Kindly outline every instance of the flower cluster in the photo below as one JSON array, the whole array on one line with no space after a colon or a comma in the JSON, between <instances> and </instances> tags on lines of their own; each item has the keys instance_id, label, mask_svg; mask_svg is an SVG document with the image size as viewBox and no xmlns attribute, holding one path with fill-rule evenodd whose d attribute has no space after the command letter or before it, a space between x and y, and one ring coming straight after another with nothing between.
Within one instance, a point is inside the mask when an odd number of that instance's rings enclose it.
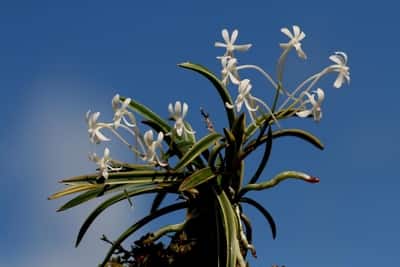
<instances>
[{"instance_id":1,"label":"flower cluster","mask_svg":"<svg viewBox=\"0 0 400 267\"><path fill-rule=\"evenodd\" d=\"M236 112L240 112L243 104L246 108L253 123L257 116L257 112L261 114L270 114L274 122L279 125L276 115L280 111L290 110L299 117L304 118L312 115L315 121L319 121L322 117L321 104L325 97L323 89L319 88L312 91L316 83L324 76L329 73L334 72L339 73L333 85L336 88L340 88L344 82L350 82L350 77L347 55L343 52L336 52L328 58L335 63L316 73L303 81L291 92L283 86L283 74L287 56L292 49L294 48L299 58L303 59L307 59L306 53L302 50L302 42L307 35L297 25L293 25L293 33L287 28L282 28L280 31L290 39L285 43L279 43L283 51L277 63L277 77L276 82L267 71L256 65L247 64L245 65L239 65L238 60L234 55L234 51L247 51L251 46L251 44L241 45L235 45L238 35L238 30L234 30L230 37L227 29L222 30L222 37L226 43L216 42L214 46L225 48L226 50L223 56L216 57L220 60L222 66L221 75L221 81L223 85L227 87L230 82L238 88L238 95L233 103L226 103L226 106L231 109L236 108ZM268 80L275 92L276 96L272 104L270 105L251 94L252 84L249 78L240 79L239 72L244 69L253 69L257 71ZM277 108L279 97L282 93L287 97L281 101L281 105ZM307 108L308 104L312 107Z\"/></svg>"},{"instance_id":2,"label":"flower cluster","mask_svg":"<svg viewBox=\"0 0 400 267\"><path fill-rule=\"evenodd\" d=\"M89 139L94 145L112 140L103 133L104 129L108 131L120 140L124 144L137 156L142 160L152 164L164 167L168 166L168 163L162 159L163 151L162 144L164 140L164 133L158 131L156 141L152 130L148 130L142 135L137 124L136 118L130 107L132 100L131 98L122 99L117 93L112 100L112 106L114 113L112 122L107 123L98 121L100 116L100 112L93 113L89 110L86 114L86 120L88 127ZM183 103L176 101L174 105L171 102L168 106L168 110L170 114L170 118L175 121L174 125L171 132L165 134L187 139L188 135L193 135L196 133L185 123L184 119L188 111L189 107L187 103ZM107 179L109 175L109 171L117 171L121 169L113 167L110 155L110 151L106 146L103 157L99 157L94 153L90 154L89 159L94 162L99 166L99 176ZM120 128L124 130L133 138L129 141L119 133ZM132 145L132 141L136 144Z\"/></svg>"},{"instance_id":3,"label":"flower cluster","mask_svg":"<svg viewBox=\"0 0 400 267\"><path fill-rule=\"evenodd\" d=\"M339 88L346 82L350 82L350 76L347 55L343 52L336 52L328 58L334 63L304 80L292 91L283 86L283 74L287 56L293 48L296 52L298 57L305 60L307 56L302 47L302 42L307 35L295 24L292 32L287 28L282 28L281 32L290 39L286 43L278 44L283 49L277 63L277 80L273 79L271 75L259 66L250 64L240 65L234 53L248 51L253 44L236 44L239 32L235 29L230 35L227 29L222 29L222 37L225 42L215 42L215 46L226 50L223 55L216 58L221 61L221 84L226 87L231 86L237 87L237 95L234 101L225 103L227 109L234 109L237 113L241 112L244 105L251 120L254 124L260 115L269 114L276 125L280 126L278 122L282 113L295 115L301 118L311 117L318 122L322 117L322 103L326 97L322 88L313 89L318 81L328 73L338 73L332 87ZM124 144L137 156L144 161L164 168L169 164L164 157L163 148L164 136L186 140L196 134L185 120L189 108L188 104L180 101L168 105L169 115L174 124L170 132L158 132L155 140L152 129L141 134L131 105L133 100L129 98L121 98L117 93L112 100L112 107L114 114L112 121L108 123L99 122L100 113L87 111L86 118L90 140L94 145L112 140L104 132L105 130L112 134ZM243 78L238 74L245 69L253 69L267 79L275 93L274 101L270 105L252 94L253 85L248 77ZM109 149L105 148L103 158L93 154L89 158L99 166L100 177L108 178L108 171L115 171L119 169L113 167ZM126 131L130 137L126 139L119 131ZM280 100L281 95L286 97Z\"/></svg>"}]
</instances>

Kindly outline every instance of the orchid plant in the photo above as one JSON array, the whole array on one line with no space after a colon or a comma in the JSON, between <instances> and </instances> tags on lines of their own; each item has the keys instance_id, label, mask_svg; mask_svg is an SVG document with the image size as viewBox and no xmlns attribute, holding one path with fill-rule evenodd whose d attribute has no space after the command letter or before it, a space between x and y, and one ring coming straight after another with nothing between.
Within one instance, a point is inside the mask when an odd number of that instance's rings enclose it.
<instances>
[{"instance_id":1,"label":"orchid plant","mask_svg":"<svg viewBox=\"0 0 400 267\"><path fill-rule=\"evenodd\" d=\"M291 32L287 27L280 30L290 40L280 44L282 51L276 66L276 79L267 71L257 65L240 63L235 53L248 51L252 44L236 44L239 32L235 29L230 35L227 29L222 30L223 42L216 42L214 47L226 49L218 59L222 66L220 78L202 65L186 62L178 66L196 72L211 82L220 98L228 123L221 131L217 131L207 113L202 111L209 133L197 140L196 132L185 118L190 109L186 102L177 101L168 105L169 118L155 113L148 107L130 98L117 95L112 99L113 119L109 122L99 122L100 112L86 113L89 138L92 143L100 145L110 142L113 138L123 143L141 162L137 163L124 162L111 158L109 149L105 147L102 158L92 153L89 158L98 165L97 172L61 180L67 187L52 195L51 199L79 193L57 210L64 211L96 198L110 196L90 213L79 231L76 246L80 244L88 229L103 211L117 203L144 194L154 195L154 200L148 214L137 221L112 242L104 235L102 239L112 245L100 266L213 266L244 267L248 265L247 254L256 255L256 246L253 242L253 231L251 221L246 214L245 204L255 207L264 217L270 226L272 237L276 236L276 224L272 216L264 206L246 195L250 191L264 191L288 179L296 179L311 183L319 182L318 178L300 171L285 171L265 180L259 180L269 160L273 142L277 139L289 136L301 139L320 149L324 147L318 138L305 130L286 128L282 120L290 118L312 119L318 122L322 119L322 106L325 94L322 88L314 88L321 79L331 73L338 75L332 87L339 88L351 80L345 52L336 52L328 58L334 63L307 78L292 89L287 87L283 81L286 60L292 49L302 61L307 58L301 43L307 35L296 24ZM182 209L185 213L180 223L164 226L144 235L128 249L123 243L129 237L154 220ZM258 98L251 92L253 86L250 78L242 74L245 69L253 70L268 81L268 90L274 90L274 98L270 100ZM246 160L257 148L263 148L263 154L254 173L244 167ZM164 245L159 239L170 236L170 244ZM175 201L167 201L166 195L176 195Z\"/></svg>"}]
</instances>

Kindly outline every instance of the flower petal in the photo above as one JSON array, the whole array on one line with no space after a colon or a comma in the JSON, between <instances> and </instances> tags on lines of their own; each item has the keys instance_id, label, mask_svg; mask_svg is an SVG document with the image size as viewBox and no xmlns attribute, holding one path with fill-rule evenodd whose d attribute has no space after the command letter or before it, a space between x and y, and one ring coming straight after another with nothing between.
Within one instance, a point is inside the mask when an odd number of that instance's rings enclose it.
<instances>
[{"instance_id":1,"label":"flower petal","mask_svg":"<svg viewBox=\"0 0 400 267\"><path fill-rule=\"evenodd\" d=\"M244 45L234 45L234 50L241 51L239 52L244 52L248 50L252 47L252 44L246 44Z\"/></svg>"},{"instance_id":2,"label":"flower petal","mask_svg":"<svg viewBox=\"0 0 400 267\"><path fill-rule=\"evenodd\" d=\"M289 30L288 28L281 28L281 32L291 39L293 39L293 35L292 34Z\"/></svg>"},{"instance_id":3,"label":"flower petal","mask_svg":"<svg viewBox=\"0 0 400 267\"><path fill-rule=\"evenodd\" d=\"M184 102L183 104L182 115L181 117L184 118L186 115L188 111L188 104Z\"/></svg>"},{"instance_id":4,"label":"flower petal","mask_svg":"<svg viewBox=\"0 0 400 267\"><path fill-rule=\"evenodd\" d=\"M340 55L342 58L342 62L345 66L347 64L348 58L346 53L339 51L335 52L336 55Z\"/></svg>"},{"instance_id":5,"label":"flower petal","mask_svg":"<svg viewBox=\"0 0 400 267\"><path fill-rule=\"evenodd\" d=\"M159 132L157 138L157 142L160 143L163 141L164 136L163 132Z\"/></svg>"},{"instance_id":6,"label":"flower petal","mask_svg":"<svg viewBox=\"0 0 400 267\"><path fill-rule=\"evenodd\" d=\"M101 141L110 141L110 139L105 136L105 135L100 132L100 129L99 129L95 131L95 135L98 140Z\"/></svg>"},{"instance_id":7,"label":"flower petal","mask_svg":"<svg viewBox=\"0 0 400 267\"><path fill-rule=\"evenodd\" d=\"M344 75L341 73L340 72L337 78L334 83L334 87L336 88L340 88L342 86L343 82Z\"/></svg>"},{"instance_id":8,"label":"flower petal","mask_svg":"<svg viewBox=\"0 0 400 267\"><path fill-rule=\"evenodd\" d=\"M301 32L297 39L299 40L297 41L299 41L303 40L306 36L307 35L303 32Z\"/></svg>"},{"instance_id":9,"label":"flower petal","mask_svg":"<svg viewBox=\"0 0 400 267\"><path fill-rule=\"evenodd\" d=\"M144 139L144 141L147 147L151 147L151 145L153 141L153 134L152 130L147 130L149 131L146 131L143 137Z\"/></svg>"},{"instance_id":10,"label":"flower petal","mask_svg":"<svg viewBox=\"0 0 400 267\"><path fill-rule=\"evenodd\" d=\"M176 115L179 116L180 116L182 108L181 103L180 101L176 101L175 106L175 110L174 110Z\"/></svg>"},{"instance_id":11,"label":"flower petal","mask_svg":"<svg viewBox=\"0 0 400 267\"><path fill-rule=\"evenodd\" d=\"M171 117L174 117L174 109L172 103L169 103L168 107L168 111L169 111Z\"/></svg>"},{"instance_id":12,"label":"flower petal","mask_svg":"<svg viewBox=\"0 0 400 267\"><path fill-rule=\"evenodd\" d=\"M300 34L301 31L300 30L299 26L295 25L293 25L293 30L294 38L298 38Z\"/></svg>"},{"instance_id":13,"label":"flower petal","mask_svg":"<svg viewBox=\"0 0 400 267\"><path fill-rule=\"evenodd\" d=\"M298 117L305 118L312 114L312 110L304 110L302 111L296 112L296 114Z\"/></svg>"},{"instance_id":14,"label":"flower petal","mask_svg":"<svg viewBox=\"0 0 400 267\"><path fill-rule=\"evenodd\" d=\"M340 57L339 59L339 56L335 55L331 55L329 58L330 60L337 64L342 65L342 61Z\"/></svg>"},{"instance_id":15,"label":"flower petal","mask_svg":"<svg viewBox=\"0 0 400 267\"><path fill-rule=\"evenodd\" d=\"M233 44L236 42L238 36L238 32L239 33L237 29L236 29L232 32L231 36L230 43Z\"/></svg>"},{"instance_id":16,"label":"flower petal","mask_svg":"<svg viewBox=\"0 0 400 267\"><path fill-rule=\"evenodd\" d=\"M227 29L223 29L222 32L222 36L226 44L229 44L230 43L228 30Z\"/></svg>"},{"instance_id":17,"label":"flower petal","mask_svg":"<svg viewBox=\"0 0 400 267\"><path fill-rule=\"evenodd\" d=\"M324 91L320 88L319 88L314 92L317 94L318 98L318 103L321 104L325 97L325 95Z\"/></svg>"},{"instance_id":18,"label":"flower petal","mask_svg":"<svg viewBox=\"0 0 400 267\"><path fill-rule=\"evenodd\" d=\"M221 47L225 48L227 45L225 43L219 42L215 42L214 45L216 47Z\"/></svg>"},{"instance_id":19,"label":"flower petal","mask_svg":"<svg viewBox=\"0 0 400 267\"><path fill-rule=\"evenodd\" d=\"M109 158L110 154L110 152L109 148L105 147L104 152L103 158L106 158L104 159Z\"/></svg>"},{"instance_id":20,"label":"flower petal","mask_svg":"<svg viewBox=\"0 0 400 267\"><path fill-rule=\"evenodd\" d=\"M120 102L120 98L119 94L117 94L113 97L112 102L112 107L115 112L118 108L119 102Z\"/></svg>"}]
</instances>

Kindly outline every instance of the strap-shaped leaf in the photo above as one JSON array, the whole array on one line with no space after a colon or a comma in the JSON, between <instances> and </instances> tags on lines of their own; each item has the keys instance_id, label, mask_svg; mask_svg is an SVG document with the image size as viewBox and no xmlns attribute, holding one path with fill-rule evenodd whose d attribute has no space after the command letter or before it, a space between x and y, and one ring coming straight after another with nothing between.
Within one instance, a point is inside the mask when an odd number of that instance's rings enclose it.
<instances>
[{"instance_id":1,"label":"strap-shaped leaf","mask_svg":"<svg viewBox=\"0 0 400 267\"><path fill-rule=\"evenodd\" d=\"M187 203L185 202L181 202L179 203L173 204L166 207L160 209L144 217L131 226L124 232L118 237L118 239L114 241L112 246L109 250L104 260L100 265L100 267L102 267L106 266L107 262L114 252L116 248L118 248L124 240L130 236L142 227L147 224L153 220L158 218L164 215L187 207Z\"/></svg>"},{"instance_id":2,"label":"strap-shaped leaf","mask_svg":"<svg viewBox=\"0 0 400 267\"><path fill-rule=\"evenodd\" d=\"M175 183L180 180L175 177L170 177L167 176L163 177L154 177L156 178L150 177L140 177L142 178L135 177L131 177L116 179L109 179L105 181L105 184L109 185L126 184L134 184L138 185L149 184L153 183L156 184L168 184Z\"/></svg>"},{"instance_id":3,"label":"strap-shaped leaf","mask_svg":"<svg viewBox=\"0 0 400 267\"><path fill-rule=\"evenodd\" d=\"M220 214L225 235L225 246L224 250L226 257L225 261L225 265L221 264L221 266L236 267L236 260L238 255L236 255L237 251L237 225L236 216L231 204L229 200L224 191L217 192L214 191L218 201Z\"/></svg>"},{"instance_id":4,"label":"strap-shaped leaf","mask_svg":"<svg viewBox=\"0 0 400 267\"><path fill-rule=\"evenodd\" d=\"M161 187L157 185L151 184L153 185L141 186L135 187L128 191L128 190L122 193L116 195L108 199L95 208L91 213L86 219L80 229L77 238L75 246L77 247L90 226L97 217L105 210L109 207L129 197L137 196L138 195L152 193L161 191L166 189Z\"/></svg>"},{"instance_id":5,"label":"strap-shaped leaf","mask_svg":"<svg viewBox=\"0 0 400 267\"><path fill-rule=\"evenodd\" d=\"M239 193L239 197L242 196L249 191L259 191L267 189L273 187L277 185L281 182L288 179L293 179L302 180L309 183L318 183L319 181L320 180L316 177L310 176L310 175L302 172L294 171L285 171L280 173L273 178L267 181L260 183L249 184L242 188Z\"/></svg>"},{"instance_id":6,"label":"strap-shaped leaf","mask_svg":"<svg viewBox=\"0 0 400 267\"><path fill-rule=\"evenodd\" d=\"M277 231L276 224L271 214L260 204L256 201L250 198L245 197L240 199L240 202L249 204L256 208L256 209L260 211L260 212L265 218L268 222L269 223L272 234L273 239L277 238L276 237Z\"/></svg>"},{"instance_id":7,"label":"strap-shaped leaf","mask_svg":"<svg viewBox=\"0 0 400 267\"><path fill-rule=\"evenodd\" d=\"M312 134L307 131L299 129L281 129L283 130L278 130L273 132L273 138L277 138L287 136L291 136L299 138L310 143L316 147L322 150L324 149L324 145L322 143L316 136Z\"/></svg>"},{"instance_id":8,"label":"strap-shaped leaf","mask_svg":"<svg viewBox=\"0 0 400 267\"><path fill-rule=\"evenodd\" d=\"M168 193L167 191L162 191L157 193L153 201L150 211L151 213L156 211L160 206L163 200L164 200Z\"/></svg>"},{"instance_id":9,"label":"strap-shaped leaf","mask_svg":"<svg viewBox=\"0 0 400 267\"><path fill-rule=\"evenodd\" d=\"M189 190L206 182L216 177L216 175L215 175L210 167L206 167L195 172L191 175L188 177L184 179L179 188L180 191L184 191Z\"/></svg>"},{"instance_id":10,"label":"strap-shaped leaf","mask_svg":"<svg viewBox=\"0 0 400 267\"><path fill-rule=\"evenodd\" d=\"M249 183L256 183L259 178L260 177L268 162L269 158L272 148L272 131L271 126L268 126L269 130L268 128L267 138L264 150L263 156L257 168L257 169L252 178L251 178Z\"/></svg>"},{"instance_id":11,"label":"strap-shaped leaf","mask_svg":"<svg viewBox=\"0 0 400 267\"><path fill-rule=\"evenodd\" d=\"M170 132L171 128L167 122L149 108L146 106L132 99L129 105L130 109L131 108L145 118L154 122L159 125L159 126L165 133ZM121 97L121 101L123 101L126 99L123 97Z\"/></svg>"},{"instance_id":12,"label":"strap-shaped leaf","mask_svg":"<svg viewBox=\"0 0 400 267\"><path fill-rule=\"evenodd\" d=\"M122 186L120 185L107 186L103 186L95 189L89 190L75 197L63 205L57 210L58 212L63 211L84 203L92 199L105 194L105 193L109 193L119 188L120 188L121 191Z\"/></svg>"},{"instance_id":13,"label":"strap-shaped leaf","mask_svg":"<svg viewBox=\"0 0 400 267\"><path fill-rule=\"evenodd\" d=\"M133 183L136 180L147 178L155 178L176 177L181 174L173 171L167 171L145 170L135 170L133 171L110 172L108 179L105 181L110 184L117 181L121 179L132 180ZM77 183L81 182L85 184L90 183L90 184L97 183L97 177L100 175L96 173L97 174L93 174L78 176L62 180L59 182L67 184L71 183Z\"/></svg>"},{"instance_id":14,"label":"strap-shaped leaf","mask_svg":"<svg viewBox=\"0 0 400 267\"><path fill-rule=\"evenodd\" d=\"M211 151L210 154L208 161L208 165L214 170L216 169L216 165L217 165L221 162L216 161L218 155L219 157L221 150L227 146L227 144L225 143L220 143L216 145L215 145ZM221 160L222 160L222 156L218 159ZM215 163L217 162L217 164Z\"/></svg>"},{"instance_id":15,"label":"strap-shaped leaf","mask_svg":"<svg viewBox=\"0 0 400 267\"><path fill-rule=\"evenodd\" d=\"M193 146L181 159L177 164L174 169L177 171L181 171L183 169L200 155L202 152L206 150L219 139L220 139L220 135L216 133L210 133L210 134L206 136L201 139L195 144Z\"/></svg>"},{"instance_id":16,"label":"strap-shaped leaf","mask_svg":"<svg viewBox=\"0 0 400 267\"><path fill-rule=\"evenodd\" d=\"M232 126L234 119L235 115L234 114L234 110L227 107L225 103L233 104L233 102L228 90L215 75L206 68L205 67L201 65L188 62L186 62L178 65L178 66L195 71L195 72L199 73L208 79L214 86L218 92L222 101L223 105L225 108L229 123L230 127Z\"/></svg>"},{"instance_id":17,"label":"strap-shaped leaf","mask_svg":"<svg viewBox=\"0 0 400 267\"><path fill-rule=\"evenodd\" d=\"M79 185L72 185L48 197L49 200L57 199L58 198L68 195L83 191L94 189L101 187L103 185L93 184L83 184Z\"/></svg>"},{"instance_id":18,"label":"strap-shaped leaf","mask_svg":"<svg viewBox=\"0 0 400 267\"><path fill-rule=\"evenodd\" d=\"M284 129L280 130L277 130L272 133L272 139L288 136L296 137L301 139L310 143L316 147L322 150L324 149L324 147L320 140L315 136L308 132L300 129ZM263 137L258 139L259 140L254 140L248 143L244 150L244 155L243 153L242 158L246 157L249 154L253 151L259 146L268 141L268 135L264 135Z\"/></svg>"},{"instance_id":19,"label":"strap-shaped leaf","mask_svg":"<svg viewBox=\"0 0 400 267\"><path fill-rule=\"evenodd\" d=\"M271 114L267 113L268 114L263 114L256 118L255 121L248 126L245 131L245 135L247 138L252 136L258 128L263 127L266 121L268 121L269 124L274 122L272 119L272 118ZM296 110L282 110L274 113L275 118L276 118L279 120L286 118L285 115L288 113L293 113L291 112Z\"/></svg>"},{"instance_id":20,"label":"strap-shaped leaf","mask_svg":"<svg viewBox=\"0 0 400 267\"><path fill-rule=\"evenodd\" d=\"M237 147L240 147L242 144L244 140L244 133L246 125L245 124L245 114L243 113L238 117L236 118L232 126L231 132L235 137Z\"/></svg>"}]
</instances>

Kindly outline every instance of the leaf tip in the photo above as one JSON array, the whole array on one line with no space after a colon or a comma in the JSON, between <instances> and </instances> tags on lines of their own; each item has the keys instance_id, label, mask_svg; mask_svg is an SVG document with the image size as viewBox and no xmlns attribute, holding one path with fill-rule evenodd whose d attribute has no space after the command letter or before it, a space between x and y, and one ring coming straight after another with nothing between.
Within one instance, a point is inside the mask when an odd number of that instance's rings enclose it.
<instances>
[{"instance_id":1,"label":"leaf tip","mask_svg":"<svg viewBox=\"0 0 400 267\"><path fill-rule=\"evenodd\" d=\"M179 67L184 67L190 64L190 63L191 62L188 61L184 62L177 64Z\"/></svg>"},{"instance_id":2,"label":"leaf tip","mask_svg":"<svg viewBox=\"0 0 400 267\"><path fill-rule=\"evenodd\" d=\"M310 183L319 183L320 181L321 180L317 177L311 176L309 178L304 181L306 181Z\"/></svg>"}]
</instances>

